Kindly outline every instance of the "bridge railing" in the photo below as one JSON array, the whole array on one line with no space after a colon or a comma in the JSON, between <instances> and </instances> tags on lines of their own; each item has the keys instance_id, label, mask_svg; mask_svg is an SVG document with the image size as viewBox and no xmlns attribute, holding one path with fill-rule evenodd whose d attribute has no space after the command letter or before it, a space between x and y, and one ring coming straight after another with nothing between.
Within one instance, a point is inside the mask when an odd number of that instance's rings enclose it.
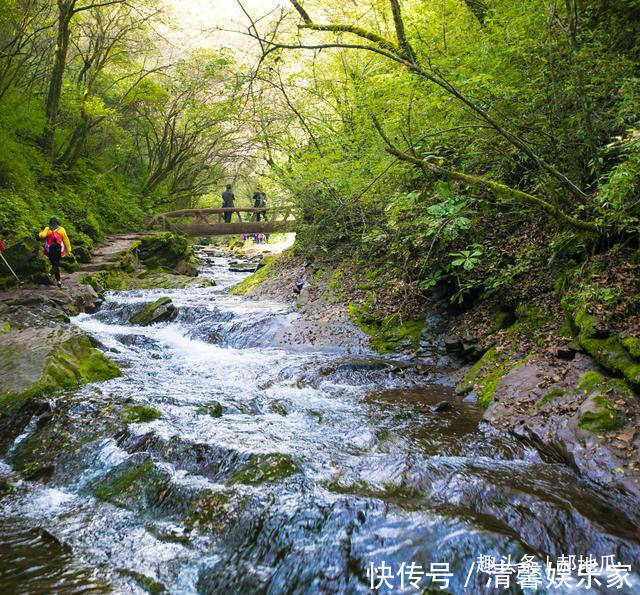
<instances>
[{"instance_id":1,"label":"bridge railing","mask_svg":"<svg viewBox=\"0 0 640 595\"><path fill-rule=\"evenodd\" d=\"M291 219L291 207L265 207L259 208L237 207L222 208L183 209L159 214L146 221L144 225L146 229L160 228L166 231L172 231L189 235L219 235L241 233L253 233L261 231L269 232L290 229L294 223ZM239 220L236 224L231 222L234 212ZM250 213L249 219L243 219L242 214ZM226 218L227 213L232 216Z\"/></svg>"}]
</instances>

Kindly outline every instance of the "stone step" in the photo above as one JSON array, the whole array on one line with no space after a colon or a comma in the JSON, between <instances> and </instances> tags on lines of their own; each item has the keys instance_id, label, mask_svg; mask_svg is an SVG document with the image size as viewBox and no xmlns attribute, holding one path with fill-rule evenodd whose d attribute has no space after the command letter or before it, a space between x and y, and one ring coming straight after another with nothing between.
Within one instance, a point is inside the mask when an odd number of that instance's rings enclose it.
<instances>
[{"instance_id":1,"label":"stone step","mask_svg":"<svg viewBox=\"0 0 640 595\"><path fill-rule=\"evenodd\" d=\"M83 264L81 268L79 268L78 272L99 272L104 270L108 270L110 268L109 263L103 262L93 262L91 263Z\"/></svg>"}]
</instances>

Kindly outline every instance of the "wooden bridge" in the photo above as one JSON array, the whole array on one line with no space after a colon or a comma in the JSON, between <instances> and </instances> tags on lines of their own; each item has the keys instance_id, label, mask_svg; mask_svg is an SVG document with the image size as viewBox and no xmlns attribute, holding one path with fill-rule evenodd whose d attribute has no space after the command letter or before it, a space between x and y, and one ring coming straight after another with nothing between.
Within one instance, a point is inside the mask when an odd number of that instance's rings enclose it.
<instances>
[{"instance_id":1,"label":"wooden bridge","mask_svg":"<svg viewBox=\"0 0 640 595\"><path fill-rule=\"evenodd\" d=\"M198 237L203 236L212 236L266 233L282 233L295 231L295 221L291 216L291 208L234 208L217 208L187 209L163 213L156 215L144 224L145 229L161 229L185 235ZM228 213L230 221L224 221ZM234 214L239 221L233 221ZM251 215L243 217L246 212Z\"/></svg>"}]
</instances>

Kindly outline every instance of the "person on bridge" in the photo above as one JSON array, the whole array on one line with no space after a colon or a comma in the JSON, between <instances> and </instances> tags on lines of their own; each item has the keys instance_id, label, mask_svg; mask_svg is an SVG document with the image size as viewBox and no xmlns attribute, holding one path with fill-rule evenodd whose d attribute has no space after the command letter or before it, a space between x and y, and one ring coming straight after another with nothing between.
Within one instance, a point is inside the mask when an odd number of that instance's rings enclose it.
<instances>
[{"instance_id":1,"label":"person on bridge","mask_svg":"<svg viewBox=\"0 0 640 595\"><path fill-rule=\"evenodd\" d=\"M232 188L231 184L227 184L226 189L222 194L223 203L222 204L222 208L234 208L234 200L235 196L231 189ZM227 211L224 215L224 219L227 223L231 222L232 213Z\"/></svg>"},{"instance_id":2,"label":"person on bridge","mask_svg":"<svg viewBox=\"0 0 640 595\"><path fill-rule=\"evenodd\" d=\"M253 196L254 204L254 208L266 208L267 203L266 202L266 194L259 189L257 189ZM257 212L256 215L256 221L260 221L261 217L266 221L266 212Z\"/></svg>"},{"instance_id":3,"label":"person on bridge","mask_svg":"<svg viewBox=\"0 0 640 595\"><path fill-rule=\"evenodd\" d=\"M60 226L56 218L52 217L49 222L49 225L45 227L43 231L39 233L39 237L45 240L44 249L45 253L48 257L52 267L50 274L55 278L58 288L62 287L59 267L61 258L66 255L71 254L72 248L66 232L64 228Z\"/></svg>"}]
</instances>

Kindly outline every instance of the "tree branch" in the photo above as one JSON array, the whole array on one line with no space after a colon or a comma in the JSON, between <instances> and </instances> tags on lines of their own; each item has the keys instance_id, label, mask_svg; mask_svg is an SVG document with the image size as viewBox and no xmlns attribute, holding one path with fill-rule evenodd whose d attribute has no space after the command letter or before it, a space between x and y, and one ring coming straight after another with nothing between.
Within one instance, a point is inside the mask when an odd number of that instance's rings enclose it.
<instances>
[{"instance_id":1,"label":"tree branch","mask_svg":"<svg viewBox=\"0 0 640 595\"><path fill-rule=\"evenodd\" d=\"M349 47L376 52L403 65L410 71L442 88L464 104L481 119L491 126L497 133L532 160L539 168L547 172L572 194L582 200L586 199L586 194L567 177L536 154L527 143L506 129L483 108L464 95L456 88L442 77L427 71L409 56L404 49L382 37L353 25L337 24L317 24L313 22L308 14L297 0L289 0L306 23L300 27L321 31L350 33L373 42L376 46L349 44L332 45L335 47ZM404 37L404 29L399 11L397 15L401 26L399 34L401 44ZM272 46L267 53L276 49ZM322 47L332 47L328 43ZM294 47L302 48L306 46L299 45ZM320 46L311 46L313 50ZM280 45L284 48L293 46ZM395 31L398 35L398 25Z\"/></svg>"},{"instance_id":2,"label":"tree branch","mask_svg":"<svg viewBox=\"0 0 640 595\"><path fill-rule=\"evenodd\" d=\"M401 160L410 163L419 168L425 173L429 172L439 174L451 179L462 181L474 187L478 187L489 190L498 198L527 203L541 208L555 220L575 229L595 233L600 231L594 223L582 221L574 218L544 199L516 189L511 188L503 184L495 182L476 176L453 170L443 168L433 163L400 150L393 144L382 128L376 117L372 114L371 116L374 126L386 145L386 151Z\"/></svg>"}]
</instances>

